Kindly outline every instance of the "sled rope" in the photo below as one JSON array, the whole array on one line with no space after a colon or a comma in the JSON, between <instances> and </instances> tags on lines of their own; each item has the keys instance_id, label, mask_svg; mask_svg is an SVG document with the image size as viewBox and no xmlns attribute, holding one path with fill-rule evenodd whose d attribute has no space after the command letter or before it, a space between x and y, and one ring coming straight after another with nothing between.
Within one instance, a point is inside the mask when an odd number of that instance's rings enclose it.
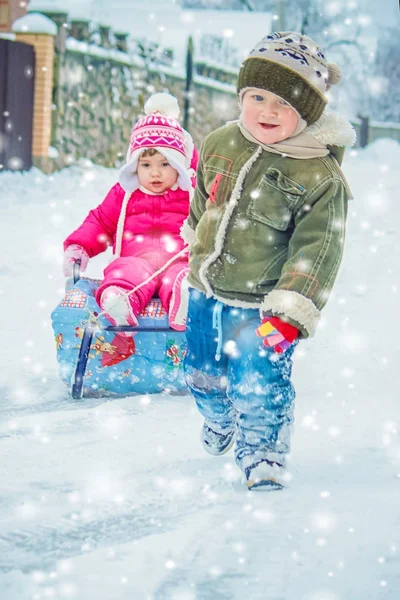
<instances>
[{"instance_id":1,"label":"sled rope","mask_svg":"<svg viewBox=\"0 0 400 600\"><path fill-rule=\"evenodd\" d=\"M117 225L116 236L115 251L115 255L118 259L121 255L122 239L124 226L126 214L127 206L129 201L132 194L131 192L126 192L124 196Z\"/></svg>"}]
</instances>

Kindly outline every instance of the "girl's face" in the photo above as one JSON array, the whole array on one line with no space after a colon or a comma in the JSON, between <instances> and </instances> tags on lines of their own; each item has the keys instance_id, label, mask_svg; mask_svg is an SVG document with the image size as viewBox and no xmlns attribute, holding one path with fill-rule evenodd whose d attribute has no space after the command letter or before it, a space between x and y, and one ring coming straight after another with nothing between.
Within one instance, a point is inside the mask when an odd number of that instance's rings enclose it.
<instances>
[{"instance_id":1,"label":"girl's face","mask_svg":"<svg viewBox=\"0 0 400 600\"><path fill-rule=\"evenodd\" d=\"M162 194L174 185L178 178L178 171L172 167L164 156L158 152L152 156L140 156L138 161L137 174L140 185L152 192Z\"/></svg>"},{"instance_id":2,"label":"girl's face","mask_svg":"<svg viewBox=\"0 0 400 600\"><path fill-rule=\"evenodd\" d=\"M299 120L297 112L286 102L278 96L270 92L261 89L251 88L245 92L242 101L242 120L244 124L253 136L260 142L267 145L279 142L288 138L293 134L297 127Z\"/></svg>"}]
</instances>

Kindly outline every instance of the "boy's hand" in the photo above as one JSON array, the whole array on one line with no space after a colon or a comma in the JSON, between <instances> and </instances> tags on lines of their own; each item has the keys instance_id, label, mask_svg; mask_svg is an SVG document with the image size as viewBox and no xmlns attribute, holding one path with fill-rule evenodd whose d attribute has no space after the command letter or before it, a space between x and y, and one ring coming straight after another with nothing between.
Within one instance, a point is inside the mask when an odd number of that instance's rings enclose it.
<instances>
[{"instance_id":1,"label":"boy's hand","mask_svg":"<svg viewBox=\"0 0 400 600\"><path fill-rule=\"evenodd\" d=\"M256 334L261 337L264 337L263 343L265 346L273 348L276 353L282 353L290 347L299 334L299 330L294 326L284 321L277 317L266 317L262 319L262 323L256 330Z\"/></svg>"},{"instance_id":2,"label":"boy's hand","mask_svg":"<svg viewBox=\"0 0 400 600\"><path fill-rule=\"evenodd\" d=\"M65 277L71 277L73 274L73 268L74 264L77 260L81 260L80 269L83 272L86 268L89 260L89 256L84 248L76 244L72 244L65 249L64 253L63 270Z\"/></svg>"}]
</instances>

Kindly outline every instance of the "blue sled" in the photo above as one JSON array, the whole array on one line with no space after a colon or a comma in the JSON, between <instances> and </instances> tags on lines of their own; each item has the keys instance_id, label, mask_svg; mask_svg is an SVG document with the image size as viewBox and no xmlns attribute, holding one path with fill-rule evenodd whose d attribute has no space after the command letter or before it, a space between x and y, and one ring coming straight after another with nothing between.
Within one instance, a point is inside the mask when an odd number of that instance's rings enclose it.
<instances>
[{"instance_id":1,"label":"blue sled","mask_svg":"<svg viewBox=\"0 0 400 600\"><path fill-rule=\"evenodd\" d=\"M162 392L175 393L184 392L186 388L183 373L183 359L186 352L185 333L175 331L169 327L167 314L158 298L152 299L138 319L139 325L135 328L128 326L113 327L104 316L97 317L100 309L94 297L100 282L92 279L75 277L67 280L65 297L51 314L57 350L60 376L70 390L73 399L92 396L118 396L138 394L150 394ZM128 337L123 333L129 331L132 335ZM90 318L90 314L95 316L94 323Z\"/></svg>"}]
</instances>

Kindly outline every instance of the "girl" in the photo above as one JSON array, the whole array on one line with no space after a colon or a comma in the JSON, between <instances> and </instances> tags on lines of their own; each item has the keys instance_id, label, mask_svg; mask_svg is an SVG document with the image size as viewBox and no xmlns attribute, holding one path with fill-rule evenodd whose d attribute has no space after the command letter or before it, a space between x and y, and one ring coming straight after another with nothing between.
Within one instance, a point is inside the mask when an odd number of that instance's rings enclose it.
<instances>
[{"instance_id":1,"label":"girl","mask_svg":"<svg viewBox=\"0 0 400 600\"><path fill-rule=\"evenodd\" d=\"M145 116L139 119L133 129L126 164L120 171L119 180L111 189L104 200L96 209L92 210L78 229L68 236L64 243L64 273L67 277L72 275L74 263L80 259L82 272L87 266L89 259L106 250L108 246L113 245L115 258L105 269L104 278L96 294L96 300L112 324L138 326L137 317L157 291L164 308L168 313L170 326L179 331L185 330L185 311L182 301L181 289L186 277L188 260L185 245L179 234L182 225L189 212L190 199L195 183L195 170L197 166L198 156L191 137L178 123L179 107L176 98L166 93L157 93L150 97L145 106Z\"/></svg>"}]
</instances>

